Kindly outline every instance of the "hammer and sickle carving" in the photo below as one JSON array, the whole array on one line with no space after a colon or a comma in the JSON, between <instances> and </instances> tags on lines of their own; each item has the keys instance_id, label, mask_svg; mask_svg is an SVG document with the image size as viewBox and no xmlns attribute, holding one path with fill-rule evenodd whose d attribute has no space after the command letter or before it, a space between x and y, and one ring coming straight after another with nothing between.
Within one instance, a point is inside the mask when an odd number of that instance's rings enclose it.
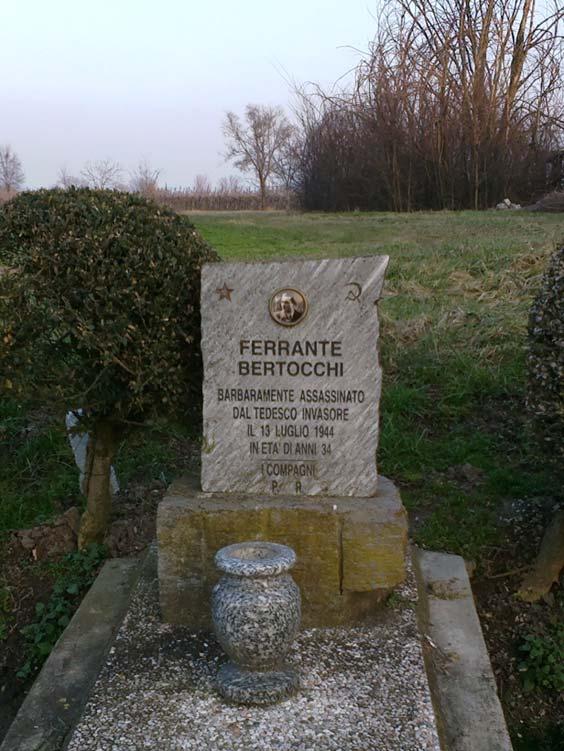
<instances>
[{"instance_id":1,"label":"hammer and sickle carving","mask_svg":"<svg viewBox=\"0 0 564 751\"><path fill-rule=\"evenodd\" d=\"M360 302L360 298L362 293L362 286L356 282L352 282L345 285L345 287L350 288L347 294L345 299L351 301L356 302Z\"/></svg>"}]
</instances>

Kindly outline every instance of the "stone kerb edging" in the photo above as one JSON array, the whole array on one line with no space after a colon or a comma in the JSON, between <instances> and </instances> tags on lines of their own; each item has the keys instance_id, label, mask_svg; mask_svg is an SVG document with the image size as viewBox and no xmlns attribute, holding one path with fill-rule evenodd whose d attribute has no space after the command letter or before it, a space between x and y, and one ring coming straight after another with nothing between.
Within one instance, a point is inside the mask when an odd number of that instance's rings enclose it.
<instances>
[{"instance_id":1,"label":"stone kerb edging","mask_svg":"<svg viewBox=\"0 0 564 751\"><path fill-rule=\"evenodd\" d=\"M419 623L423 642L425 661L442 744L446 751L512 751L512 746L497 692L496 684L475 606L471 588L463 558L459 556L413 549L413 557L419 592Z\"/></svg>"}]
</instances>

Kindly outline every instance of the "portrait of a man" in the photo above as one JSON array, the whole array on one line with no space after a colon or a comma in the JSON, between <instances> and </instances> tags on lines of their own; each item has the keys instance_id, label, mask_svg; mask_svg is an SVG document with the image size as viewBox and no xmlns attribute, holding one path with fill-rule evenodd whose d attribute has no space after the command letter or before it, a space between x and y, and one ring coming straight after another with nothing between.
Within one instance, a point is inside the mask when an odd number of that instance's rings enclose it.
<instances>
[{"instance_id":1,"label":"portrait of a man","mask_svg":"<svg viewBox=\"0 0 564 751\"><path fill-rule=\"evenodd\" d=\"M286 326L293 326L302 321L307 312L308 305L304 294L298 290L290 288L278 290L271 298L269 307L271 316L277 323Z\"/></svg>"}]
</instances>

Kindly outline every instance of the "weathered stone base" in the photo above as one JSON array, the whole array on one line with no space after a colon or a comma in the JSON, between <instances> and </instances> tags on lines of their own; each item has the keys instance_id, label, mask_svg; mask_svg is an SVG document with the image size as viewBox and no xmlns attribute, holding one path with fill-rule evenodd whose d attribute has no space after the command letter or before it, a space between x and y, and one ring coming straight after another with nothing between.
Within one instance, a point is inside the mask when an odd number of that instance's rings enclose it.
<instances>
[{"instance_id":1,"label":"weathered stone base","mask_svg":"<svg viewBox=\"0 0 564 751\"><path fill-rule=\"evenodd\" d=\"M248 540L266 540L287 545L295 550L298 560L291 574L300 587L302 598L302 622L305 627L337 626L361 622L374 613L375 607L395 587L404 582L407 539L407 516L396 487L384 477L379 477L378 494L371 498L266 497L204 493L198 490L195 480L184 478L174 483L159 507L157 522L159 587L162 617L165 622L187 625L194 629L211 629L211 588L220 579L213 562L214 554L223 546Z\"/></svg>"}]
</instances>

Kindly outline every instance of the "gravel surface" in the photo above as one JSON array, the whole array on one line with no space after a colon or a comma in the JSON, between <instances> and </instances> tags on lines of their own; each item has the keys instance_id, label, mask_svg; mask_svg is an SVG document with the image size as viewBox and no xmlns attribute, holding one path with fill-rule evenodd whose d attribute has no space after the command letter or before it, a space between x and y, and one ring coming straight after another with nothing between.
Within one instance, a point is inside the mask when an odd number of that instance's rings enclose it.
<instances>
[{"instance_id":1,"label":"gravel surface","mask_svg":"<svg viewBox=\"0 0 564 751\"><path fill-rule=\"evenodd\" d=\"M67 751L209 751L440 751L414 611L415 588L412 581L396 593L378 622L362 628L312 629L301 632L288 659L301 673L301 687L298 695L271 707L246 707L223 704L213 685L218 668L227 660L211 634L190 632L185 628L160 623L157 602L157 585L153 565L148 565L137 587L129 611L99 677L81 719L70 740Z\"/></svg>"}]
</instances>

